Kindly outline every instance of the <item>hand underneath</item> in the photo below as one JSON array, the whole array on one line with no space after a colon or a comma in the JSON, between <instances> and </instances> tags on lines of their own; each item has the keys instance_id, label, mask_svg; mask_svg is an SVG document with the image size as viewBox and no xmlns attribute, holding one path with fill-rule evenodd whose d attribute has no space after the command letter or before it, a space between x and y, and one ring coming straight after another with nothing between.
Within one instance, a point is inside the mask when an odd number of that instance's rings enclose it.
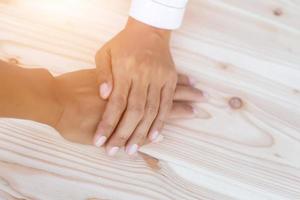
<instances>
[{"instance_id":1,"label":"hand underneath","mask_svg":"<svg viewBox=\"0 0 300 200\"><path fill-rule=\"evenodd\" d=\"M107 107L107 102L99 98L97 80L95 70L83 70L80 71L69 73L55 78L56 84L56 88L58 88L58 95L60 103L63 105L64 110L56 127L55 127L61 134L64 138L70 141L83 144L92 144L97 125L102 116L106 105ZM168 115L168 119L175 118L191 118L196 116L193 107L188 103L193 102L198 102L203 100L202 92L200 90L196 89L189 85L187 76L179 75L178 82L171 111ZM137 151L137 147L132 150L128 150L128 154L133 154Z\"/></svg>"},{"instance_id":2,"label":"hand underneath","mask_svg":"<svg viewBox=\"0 0 300 200\"><path fill-rule=\"evenodd\" d=\"M125 29L106 44L103 47L96 55L96 61L98 73L98 82L100 86L100 94L103 99L109 99L102 118L96 131L95 140L95 146L101 146L106 143L107 151L111 153L126 145L128 149L143 145L147 138L153 141L156 140L172 106L173 97L177 81L177 73L172 58L169 47L170 31L158 29L149 26L130 18Z\"/></svg>"}]
</instances>

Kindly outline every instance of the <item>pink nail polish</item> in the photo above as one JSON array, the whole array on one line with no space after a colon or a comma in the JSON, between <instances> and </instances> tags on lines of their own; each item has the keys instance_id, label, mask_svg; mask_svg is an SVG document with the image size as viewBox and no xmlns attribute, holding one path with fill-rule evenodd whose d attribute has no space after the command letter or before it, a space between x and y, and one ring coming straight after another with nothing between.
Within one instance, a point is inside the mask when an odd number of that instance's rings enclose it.
<instances>
[{"instance_id":1,"label":"pink nail polish","mask_svg":"<svg viewBox=\"0 0 300 200\"><path fill-rule=\"evenodd\" d=\"M208 93L204 91L203 93L202 91L203 98L206 100L208 100L210 97Z\"/></svg>"},{"instance_id":2,"label":"pink nail polish","mask_svg":"<svg viewBox=\"0 0 300 200\"><path fill-rule=\"evenodd\" d=\"M95 142L95 146L100 147L106 142L107 138L108 137L102 136L98 136L100 137L96 137Z\"/></svg>"},{"instance_id":3,"label":"pink nail polish","mask_svg":"<svg viewBox=\"0 0 300 200\"><path fill-rule=\"evenodd\" d=\"M159 135L153 142L154 143L158 143L163 141L164 140L164 136L163 135Z\"/></svg>"},{"instance_id":4,"label":"pink nail polish","mask_svg":"<svg viewBox=\"0 0 300 200\"><path fill-rule=\"evenodd\" d=\"M158 137L159 136L159 132L158 131L154 131L150 137L150 138L151 141L155 141Z\"/></svg>"},{"instance_id":5,"label":"pink nail polish","mask_svg":"<svg viewBox=\"0 0 300 200\"><path fill-rule=\"evenodd\" d=\"M192 109L194 115L196 115L198 113L198 109L197 108L193 106Z\"/></svg>"},{"instance_id":6,"label":"pink nail polish","mask_svg":"<svg viewBox=\"0 0 300 200\"><path fill-rule=\"evenodd\" d=\"M191 86L195 86L197 83L197 79L193 78L194 77L189 77L189 83Z\"/></svg>"},{"instance_id":7,"label":"pink nail polish","mask_svg":"<svg viewBox=\"0 0 300 200\"><path fill-rule=\"evenodd\" d=\"M106 83L102 83L100 86L100 93L101 97L105 99L108 98L111 92L111 88L110 85Z\"/></svg>"},{"instance_id":8,"label":"pink nail polish","mask_svg":"<svg viewBox=\"0 0 300 200\"><path fill-rule=\"evenodd\" d=\"M130 147L126 149L126 151L129 155L133 155L136 154L136 153L138 149L138 145L136 144L132 144L134 145L128 146Z\"/></svg>"},{"instance_id":9,"label":"pink nail polish","mask_svg":"<svg viewBox=\"0 0 300 200\"><path fill-rule=\"evenodd\" d=\"M119 150L121 148L117 147L112 147L108 152L109 157L110 156L112 156L116 155L116 154Z\"/></svg>"},{"instance_id":10,"label":"pink nail polish","mask_svg":"<svg viewBox=\"0 0 300 200\"><path fill-rule=\"evenodd\" d=\"M104 136L104 129L102 128L103 126L101 122L99 123L101 124L99 124L97 129L96 132L94 139L94 145L98 147L102 146L105 142L106 142L107 138L108 137Z\"/></svg>"}]
</instances>

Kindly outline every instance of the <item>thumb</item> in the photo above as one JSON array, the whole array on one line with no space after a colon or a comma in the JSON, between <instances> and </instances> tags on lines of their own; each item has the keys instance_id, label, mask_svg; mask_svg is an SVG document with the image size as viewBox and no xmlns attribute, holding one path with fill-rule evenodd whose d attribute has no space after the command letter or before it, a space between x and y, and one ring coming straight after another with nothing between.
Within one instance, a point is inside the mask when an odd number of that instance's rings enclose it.
<instances>
[{"instance_id":1,"label":"thumb","mask_svg":"<svg viewBox=\"0 0 300 200\"><path fill-rule=\"evenodd\" d=\"M113 87L112 64L111 66L111 57L108 51L106 50L101 50L97 53L96 57L97 75L97 79L99 86L99 91L101 98L106 99L109 97L112 91Z\"/></svg>"}]
</instances>

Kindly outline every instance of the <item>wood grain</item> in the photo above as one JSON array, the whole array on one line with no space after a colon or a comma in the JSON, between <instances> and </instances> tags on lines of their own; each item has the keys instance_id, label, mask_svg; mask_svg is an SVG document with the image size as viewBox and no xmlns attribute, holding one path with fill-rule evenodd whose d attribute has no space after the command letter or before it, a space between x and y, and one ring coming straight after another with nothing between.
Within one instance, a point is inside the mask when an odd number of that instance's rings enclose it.
<instances>
[{"instance_id":1,"label":"wood grain","mask_svg":"<svg viewBox=\"0 0 300 200\"><path fill-rule=\"evenodd\" d=\"M13 191L16 198L35 199L86 199L90 198L111 199L198 199L198 196L208 200L216 194L188 182L176 175L164 162L160 162L161 170L155 171L148 168L142 157L130 158L124 154L120 154L115 158L107 157L103 149L99 149L89 146L73 144L63 141L59 134L50 128L42 125L26 121L1 120L0 149L1 160L0 164L1 182L0 186L2 191L9 192ZM225 200L226 196L220 195Z\"/></svg>"},{"instance_id":2,"label":"wood grain","mask_svg":"<svg viewBox=\"0 0 300 200\"><path fill-rule=\"evenodd\" d=\"M196 199L295 200L300 199L300 28L299 19L300 5L297 0L238 1L234 0L191 0L183 27L174 33L172 49L178 69L198 79L197 86L209 94L208 102L197 105L198 119L169 121L163 132L166 138L162 143L148 145L142 148L141 152L154 158L160 167L148 168L149 162L140 155L131 159L122 153L115 159L107 157L101 149L69 143L65 141L51 128L33 122L7 119L0 120L0 198L5 199L47 199L51 200L70 199L160 199ZM130 1L113 0L108 2L103 0L76 1L69 10L67 1L15 1L0 1L0 58L12 62L28 67L47 67L54 75L79 69L94 67L94 55L98 48L124 26Z\"/></svg>"}]
</instances>

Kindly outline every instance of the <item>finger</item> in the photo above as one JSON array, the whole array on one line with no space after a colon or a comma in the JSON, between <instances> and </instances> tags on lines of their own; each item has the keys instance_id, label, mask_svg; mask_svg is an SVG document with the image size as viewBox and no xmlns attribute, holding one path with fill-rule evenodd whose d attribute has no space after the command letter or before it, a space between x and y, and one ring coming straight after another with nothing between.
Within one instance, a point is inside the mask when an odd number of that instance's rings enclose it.
<instances>
[{"instance_id":1,"label":"finger","mask_svg":"<svg viewBox=\"0 0 300 200\"><path fill-rule=\"evenodd\" d=\"M177 84L184 85L190 85L189 77L186 75L182 74L178 74L178 79Z\"/></svg>"},{"instance_id":2,"label":"finger","mask_svg":"<svg viewBox=\"0 0 300 200\"><path fill-rule=\"evenodd\" d=\"M104 112L102 117L102 121L98 125L96 133L94 137L94 144L99 147L103 145L111 135L116 127L126 107L127 103L127 98L130 87L130 82L125 80L124 78L118 78L116 82L114 83L115 87L109 100L106 106L106 108Z\"/></svg>"},{"instance_id":3,"label":"finger","mask_svg":"<svg viewBox=\"0 0 300 200\"><path fill-rule=\"evenodd\" d=\"M187 118L192 118L196 117L196 114L194 109L193 106L185 103L173 103L172 108L168 116L168 119L172 119Z\"/></svg>"},{"instance_id":4,"label":"finger","mask_svg":"<svg viewBox=\"0 0 300 200\"><path fill-rule=\"evenodd\" d=\"M108 50L104 48L102 48L96 55L97 75L97 80L99 85L99 89L100 95L103 99L107 99L110 95L112 91L113 87L113 79L112 72L111 59L110 54Z\"/></svg>"},{"instance_id":5,"label":"finger","mask_svg":"<svg viewBox=\"0 0 300 200\"><path fill-rule=\"evenodd\" d=\"M168 116L168 119L181 119L183 118L188 119L197 117L197 112L196 114L195 110L193 106L185 103L173 103L172 108ZM154 141L151 142L158 142L162 141L164 137L162 135L158 135ZM145 139L143 143L139 146L151 143L150 140Z\"/></svg>"},{"instance_id":6,"label":"finger","mask_svg":"<svg viewBox=\"0 0 300 200\"><path fill-rule=\"evenodd\" d=\"M144 112L146 100L148 88L148 85L142 85L139 83L133 83L132 86L128 100L128 102L126 110L112 137L109 140L106 147L107 149L108 154L112 156L115 154L114 149L116 149L125 146L125 145L132 134L138 125L142 118L144 114ZM136 145L134 148L138 149L137 148Z\"/></svg>"},{"instance_id":7,"label":"finger","mask_svg":"<svg viewBox=\"0 0 300 200\"><path fill-rule=\"evenodd\" d=\"M138 148L142 146L146 140L147 138L148 133L151 126L158 113L160 102L160 91L161 89L159 87L151 86L149 88L147 100L146 104L145 109L144 117L143 118L136 129L135 130L126 146L126 152L130 155L131 155L135 154L138 150Z\"/></svg>"},{"instance_id":8,"label":"finger","mask_svg":"<svg viewBox=\"0 0 300 200\"><path fill-rule=\"evenodd\" d=\"M178 79L177 84L182 85L187 85L194 86L196 84L197 80L193 78L183 74L178 74Z\"/></svg>"},{"instance_id":9,"label":"finger","mask_svg":"<svg viewBox=\"0 0 300 200\"><path fill-rule=\"evenodd\" d=\"M185 101L200 102L204 102L206 99L206 93L205 93L200 90L196 88L190 87L192 86L187 86L177 85L176 89L175 90L174 100L177 101Z\"/></svg>"},{"instance_id":10,"label":"finger","mask_svg":"<svg viewBox=\"0 0 300 200\"><path fill-rule=\"evenodd\" d=\"M158 114L153 123L150 130L149 138L151 141L155 141L159 136L160 132L167 117L172 107L173 99L174 95L175 87L170 85L165 85L162 90L161 95L160 105Z\"/></svg>"}]
</instances>

